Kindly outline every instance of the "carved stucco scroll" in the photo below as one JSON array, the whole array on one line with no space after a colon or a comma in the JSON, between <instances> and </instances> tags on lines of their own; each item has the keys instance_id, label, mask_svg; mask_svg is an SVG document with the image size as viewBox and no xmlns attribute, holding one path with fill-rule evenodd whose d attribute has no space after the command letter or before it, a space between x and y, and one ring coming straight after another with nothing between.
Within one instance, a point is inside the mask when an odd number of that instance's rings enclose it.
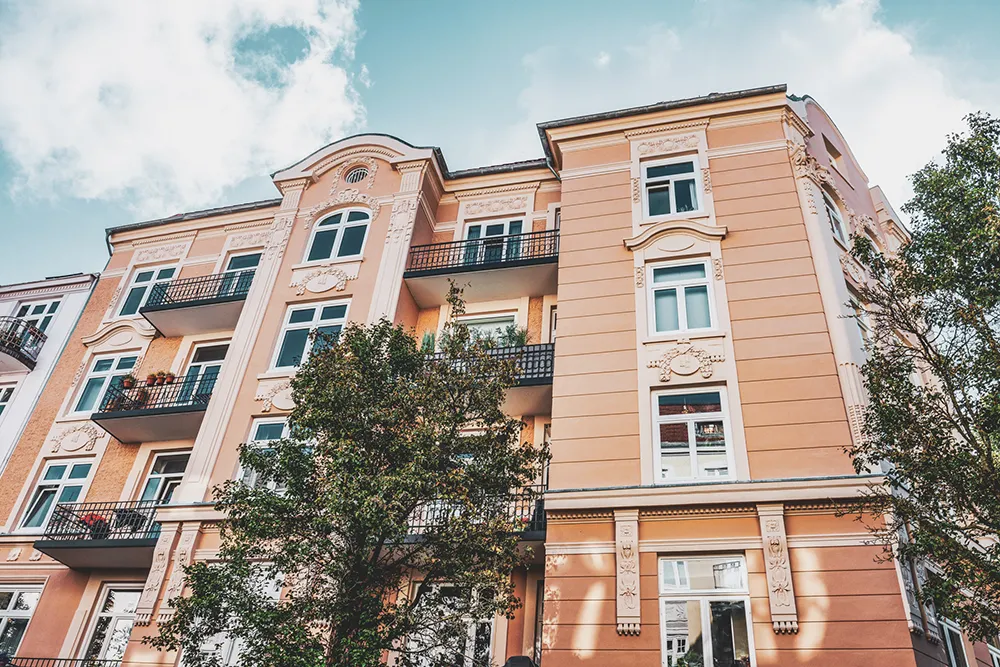
<instances>
[{"instance_id":1,"label":"carved stucco scroll","mask_svg":"<svg viewBox=\"0 0 1000 667\"><path fill-rule=\"evenodd\" d=\"M263 401L261 412L270 412L272 407L284 411L291 410L294 406L293 394L289 381L285 380L270 384L261 383L255 396L255 400Z\"/></svg>"},{"instance_id":2,"label":"carved stucco scroll","mask_svg":"<svg viewBox=\"0 0 1000 667\"><path fill-rule=\"evenodd\" d=\"M323 266L312 270L299 277L294 276L289 286L295 288L297 295L303 295L307 290L313 293L321 293L331 290L344 291L348 281L354 280L357 276L351 276L341 268L336 266Z\"/></svg>"},{"instance_id":3,"label":"carved stucco scroll","mask_svg":"<svg viewBox=\"0 0 1000 667\"><path fill-rule=\"evenodd\" d=\"M659 381L664 382L669 382L673 374L684 376L689 376L699 372L703 378L707 379L713 376L714 370L714 364L725 361L724 353L718 352L711 352L699 346L692 344L690 340L681 338L676 344L666 350L658 359L648 362L648 368L659 368Z\"/></svg>"},{"instance_id":4,"label":"carved stucco scroll","mask_svg":"<svg viewBox=\"0 0 1000 667\"><path fill-rule=\"evenodd\" d=\"M514 196L467 202L465 205L465 215L470 216L496 214L508 212L520 212L525 210L528 204L528 195Z\"/></svg>"},{"instance_id":5,"label":"carved stucco scroll","mask_svg":"<svg viewBox=\"0 0 1000 667\"><path fill-rule=\"evenodd\" d=\"M51 452L56 453L62 451L72 452L79 451L92 451L103 432L91 423L68 427L52 438Z\"/></svg>"},{"instance_id":6,"label":"carved stucco scroll","mask_svg":"<svg viewBox=\"0 0 1000 667\"><path fill-rule=\"evenodd\" d=\"M318 217L334 207L343 204L358 203L370 209L372 213L371 217L373 222L377 219L381 208L381 203L374 197L361 193L357 188L347 188L339 191L329 199L303 211L299 211L298 216L305 218L304 223L306 230L315 222Z\"/></svg>"},{"instance_id":7,"label":"carved stucco scroll","mask_svg":"<svg viewBox=\"0 0 1000 667\"><path fill-rule=\"evenodd\" d=\"M618 510L614 511L616 543L615 549L616 559L616 600L617 634L627 636L636 636L640 634L641 625L640 602L640 586L638 540L638 510Z\"/></svg>"},{"instance_id":8,"label":"carved stucco scroll","mask_svg":"<svg viewBox=\"0 0 1000 667\"><path fill-rule=\"evenodd\" d=\"M149 625L166 573L171 553L178 534L179 524L168 524L161 527L161 532L154 549L154 554L148 575L136 609L135 625L143 626Z\"/></svg>"},{"instance_id":9,"label":"carved stucco scroll","mask_svg":"<svg viewBox=\"0 0 1000 667\"><path fill-rule=\"evenodd\" d=\"M700 138L698 134L688 134L684 135L679 135L669 136L641 141L636 148L640 156L644 156L662 154L695 149L699 147Z\"/></svg>"},{"instance_id":10,"label":"carved stucco scroll","mask_svg":"<svg viewBox=\"0 0 1000 667\"><path fill-rule=\"evenodd\" d=\"M782 504L758 504L757 509L760 523L770 607L773 629L776 634L796 634L798 630L798 623L796 605L792 581Z\"/></svg>"}]
</instances>

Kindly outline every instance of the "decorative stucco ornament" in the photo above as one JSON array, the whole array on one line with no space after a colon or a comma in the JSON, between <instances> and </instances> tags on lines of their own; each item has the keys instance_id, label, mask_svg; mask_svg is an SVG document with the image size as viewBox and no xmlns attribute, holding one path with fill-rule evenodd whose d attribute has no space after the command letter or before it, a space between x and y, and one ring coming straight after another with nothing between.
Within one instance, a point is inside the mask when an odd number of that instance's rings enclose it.
<instances>
[{"instance_id":1,"label":"decorative stucco ornament","mask_svg":"<svg viewBox=\"0 0 1000 667\"><path fill-rule=\"evenodd\" d=\"M61 451L73 452L78 451L92 451L102 433L92 424L89 423L68 428L53 439L51 451L54 453Z\"/></svg>"},{"instance_id":2,"label":"decorative stucco ornament","mask_svg":"<svg viewBox=\"0 0 1000 667\"><path fill-rule=\"evenodd\" d=\"M640 583L638 549L638 510L616 510L614 514L616 539L616 598L617 634L627 636L636 636L640 634L641 625L640 598Z\"/></svg>"},{"instance_id":3,"label":"decorative stucco ornament","mask_svg":"<svg viewBox=\"0 0 1000 667\"><path fill-rule=\"evenodd\" d=\"M783 514L783 504L760 504L758 510L764 551L766 575L773 629L776 634L796 634L798 630L797 612L793 588Z\"/></svg>"},{"instance_id":4,"label":"decorative stucco ornament","mask_svg":"<svg viewBox=\"0 0 1000 667\"><path fill-rule=\"evenodd\" d=\"M680 339L677 344L667 350L657 359L648 363L648 368L656 368L660 370L659 378L660 382L669 382L673 374L684 376L690 376L700 372L701 376L706 379L712 377L714 370L714 363L722 363L725 359L723 353L712 353L694 345L687 339Z\"/></svg>"},{"instance_id":5,"label":"decorative stucco ornament","mask_svg":"<svg viewBox=\"0 0 1000 667\"><path fill-rule=\"evenodd\" d=\"M347 282L356 278L347 274L342 268L334 266L318 267L298 278L293 277L290 287L295 287L297 295L302 295L307 291L314 293L322 293L330 290L343 291L346 287Z\"/></svg>"}]
</instances>

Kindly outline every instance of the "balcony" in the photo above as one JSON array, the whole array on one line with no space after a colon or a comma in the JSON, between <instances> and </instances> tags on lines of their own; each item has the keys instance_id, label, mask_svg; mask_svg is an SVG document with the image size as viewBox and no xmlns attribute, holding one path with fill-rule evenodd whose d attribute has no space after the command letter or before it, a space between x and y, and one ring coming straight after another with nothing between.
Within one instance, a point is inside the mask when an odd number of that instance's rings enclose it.
<instances>
[{"instance_id":1,"label":"balcony","mask_svg":"<svg viewBox=\"0 0 1000 667\"><path fill-rule=\"evenodd\" d=\"M505 503L505 513L511 522L512 532L518 534L523 541L544 541L546 532L546 521L543 495L547 488L547 483L533 484L522 492L511 493ZM416 509L410 519L410 541L418 541L420 535L431 530L439 530L447 526L450 519L458 515L458 510L445 502L438 501L424 504Z\"/></svg>"},{"instance_id":2,"label":"balcony","mask_svg":"<svg viewBox=\"0 0 1000 667\"><path fill-rule=\"evenodd\" d=\"M174 337L234 329L253 281L255 269L237 271L185 279L180 279L154 285L146 303L138 312L165 337Z\"/></svg>"},{"instance_id":3,"label":"balcony","mask_svg":"<svg viewBox=\"0 0 1000 667\"><path fill-rule=\"evenodd\" d=\"M108 568L147 568L151 565L154 549L160 530L160 525L153 520L158 504L155 500L123 502L58 504L45 529L43 537L35 542L35 548L71 568L82 570Z\"/></svg>"},{"instance_id":4,"label":"balcony","mask_svg":"<svg viewBox=\"0 0 1000 667\"><path fill-rule=\"evenodd\" d=\"M503 410L509 415L545 415L551 413L553 371L554 367L554 342L516 347L503 347L490 350L489 354L506 361L513 361L517 368L516 385L508 390ZM441 352L430 356L435 359L444 358Z\"/></svg>"},{"instance_id":5,"label":"balcony","mask_svg":"<svg viewBox=\"0 0 1000 667\"><path fill-rule=\"evenodd\" d=\"M4 315L0 320L0 373L26 371L30 371L34 369L40 351L47 338L45 334L22 319Z\"/></svg>"},{"instance_id":6,"label":"balcony","mask_svg":"<svg viewBox=\"0 0 1000 667\"><path fill-rule=\"evenodd\" d=\"M416 303L422 308L445 304L450 280L466 285L464 297L468 301L487 301L528 296L542 296L556 293L559 244L559 230L544 231L417 246L411 248L403 277Z\"/></svg>"},{"instance_id":7,"label":"balcony","mask_svg":"<svg viewBox=\"0 0 1000 667\"><path fill-rule=\"evenodd\" d=\"M204 373L199 375L175 378L174 383L150 386L141 383L132 387L113 386L109 388L98 410L91 415L92 420L119 441L127 444L160 441L193 439L197 434L217 379L217 373Z\"/></svg>"}]
</instances>

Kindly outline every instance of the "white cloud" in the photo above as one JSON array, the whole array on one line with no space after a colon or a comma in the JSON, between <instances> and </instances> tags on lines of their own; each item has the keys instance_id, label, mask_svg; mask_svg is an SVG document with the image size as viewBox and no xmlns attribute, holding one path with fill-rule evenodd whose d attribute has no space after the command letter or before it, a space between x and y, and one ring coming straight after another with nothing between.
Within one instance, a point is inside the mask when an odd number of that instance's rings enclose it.
<instances>
[{"instance_id":1,"label":"white cloud","mask_svg":"<svg viewBox=\"0 0 1000 667\"><path fill-rule=\"evenodd\" d=\"M941 61L923 53L909 32L888 27L880 20L878 0L843 0L831 2L725 0L698 2L692 20L650 26L630 43L608 49L608 67L594 69L591 54L546 46L523 58L530 80L518 98L521 120L499 133L488 162L499 162L536 156L540 153L534 123L563 117L735 89L787 82L790 93L811 95L832 115L873 184L881 184L897 208L911 193L906 177L934 157L943 146L946 132L962 128L961 116L977 108L998 110L998 91L970 86L962 91L962 63Z\"/></svg>"},{"instance_id":2,"label":"white cloud","mask_svg":"<svg viewBox=\"0 0 1000 667\"><path fill-rule=\"evenodd\" d=\"M224 188L291 163L361 123L364 112L347 67L354 55L356 0L182 0L150 2L33 0L9 11L0 28L0 145L19 170L15 187L33 193L123 200L143 214L160 215L215 202Z\"/></svg>"},{"instance_id":3,"label":"white cloud","mask_svg":"<svg viewBox=\"0 0 1000 667\"><path fill-rule=\"evenodd\" d=\"M611 57L609 53L605 51L600 51L594 60L595 66L602 69L607 67L611 61Z\"/></svg>"}]
</instances>

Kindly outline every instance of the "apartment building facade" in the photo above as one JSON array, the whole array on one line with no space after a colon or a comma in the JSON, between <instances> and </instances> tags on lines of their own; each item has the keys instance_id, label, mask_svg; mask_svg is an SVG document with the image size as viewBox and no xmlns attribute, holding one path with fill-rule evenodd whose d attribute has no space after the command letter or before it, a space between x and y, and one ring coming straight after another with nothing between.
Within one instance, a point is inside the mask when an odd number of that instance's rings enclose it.
<instances>
[{"instance_id":1,"label":"apartment building facade","mask_svg":"<svg viewBox=\"0 0 1000 667\"><path fill-rule=\"evenodd\" d=\"M907 235L879 188L872 188L836 126L819 105L776 86L541 123L543 159L451 172L440 151L374 133L338 140L272 176L281 197L109 229L110 258L0 480L0 649L24 667L48 666L47 659L174 665L181 658L141 644L172 611L170 600L183 593L183 565L216 559L219 539L211 488L227 479L248 478L238 467L237 445L280 437L293 402L288 380L309 353L309 332L386 318L411 328L417 338L440 331L448 316L448 279L466 284L467 323L478 330L526 327L528 342L509 349L523 370L506 408L525 422L527 438L550 440L553 455L543 507L523 507L524 541L535 546L533 563L511 575L524 604L517 615L470 627L469 650L455 662L466 667L523 656L543 665L741 665L997 665L989 646L965 641L960 630L914 600L919 570L883 559L862 525L837 511L880 475L856 474L843 448L859 437L865 328L850 318L865 271L846 255L850 233L866 234L890 253Z\"/></svg>"}]
</instances>

